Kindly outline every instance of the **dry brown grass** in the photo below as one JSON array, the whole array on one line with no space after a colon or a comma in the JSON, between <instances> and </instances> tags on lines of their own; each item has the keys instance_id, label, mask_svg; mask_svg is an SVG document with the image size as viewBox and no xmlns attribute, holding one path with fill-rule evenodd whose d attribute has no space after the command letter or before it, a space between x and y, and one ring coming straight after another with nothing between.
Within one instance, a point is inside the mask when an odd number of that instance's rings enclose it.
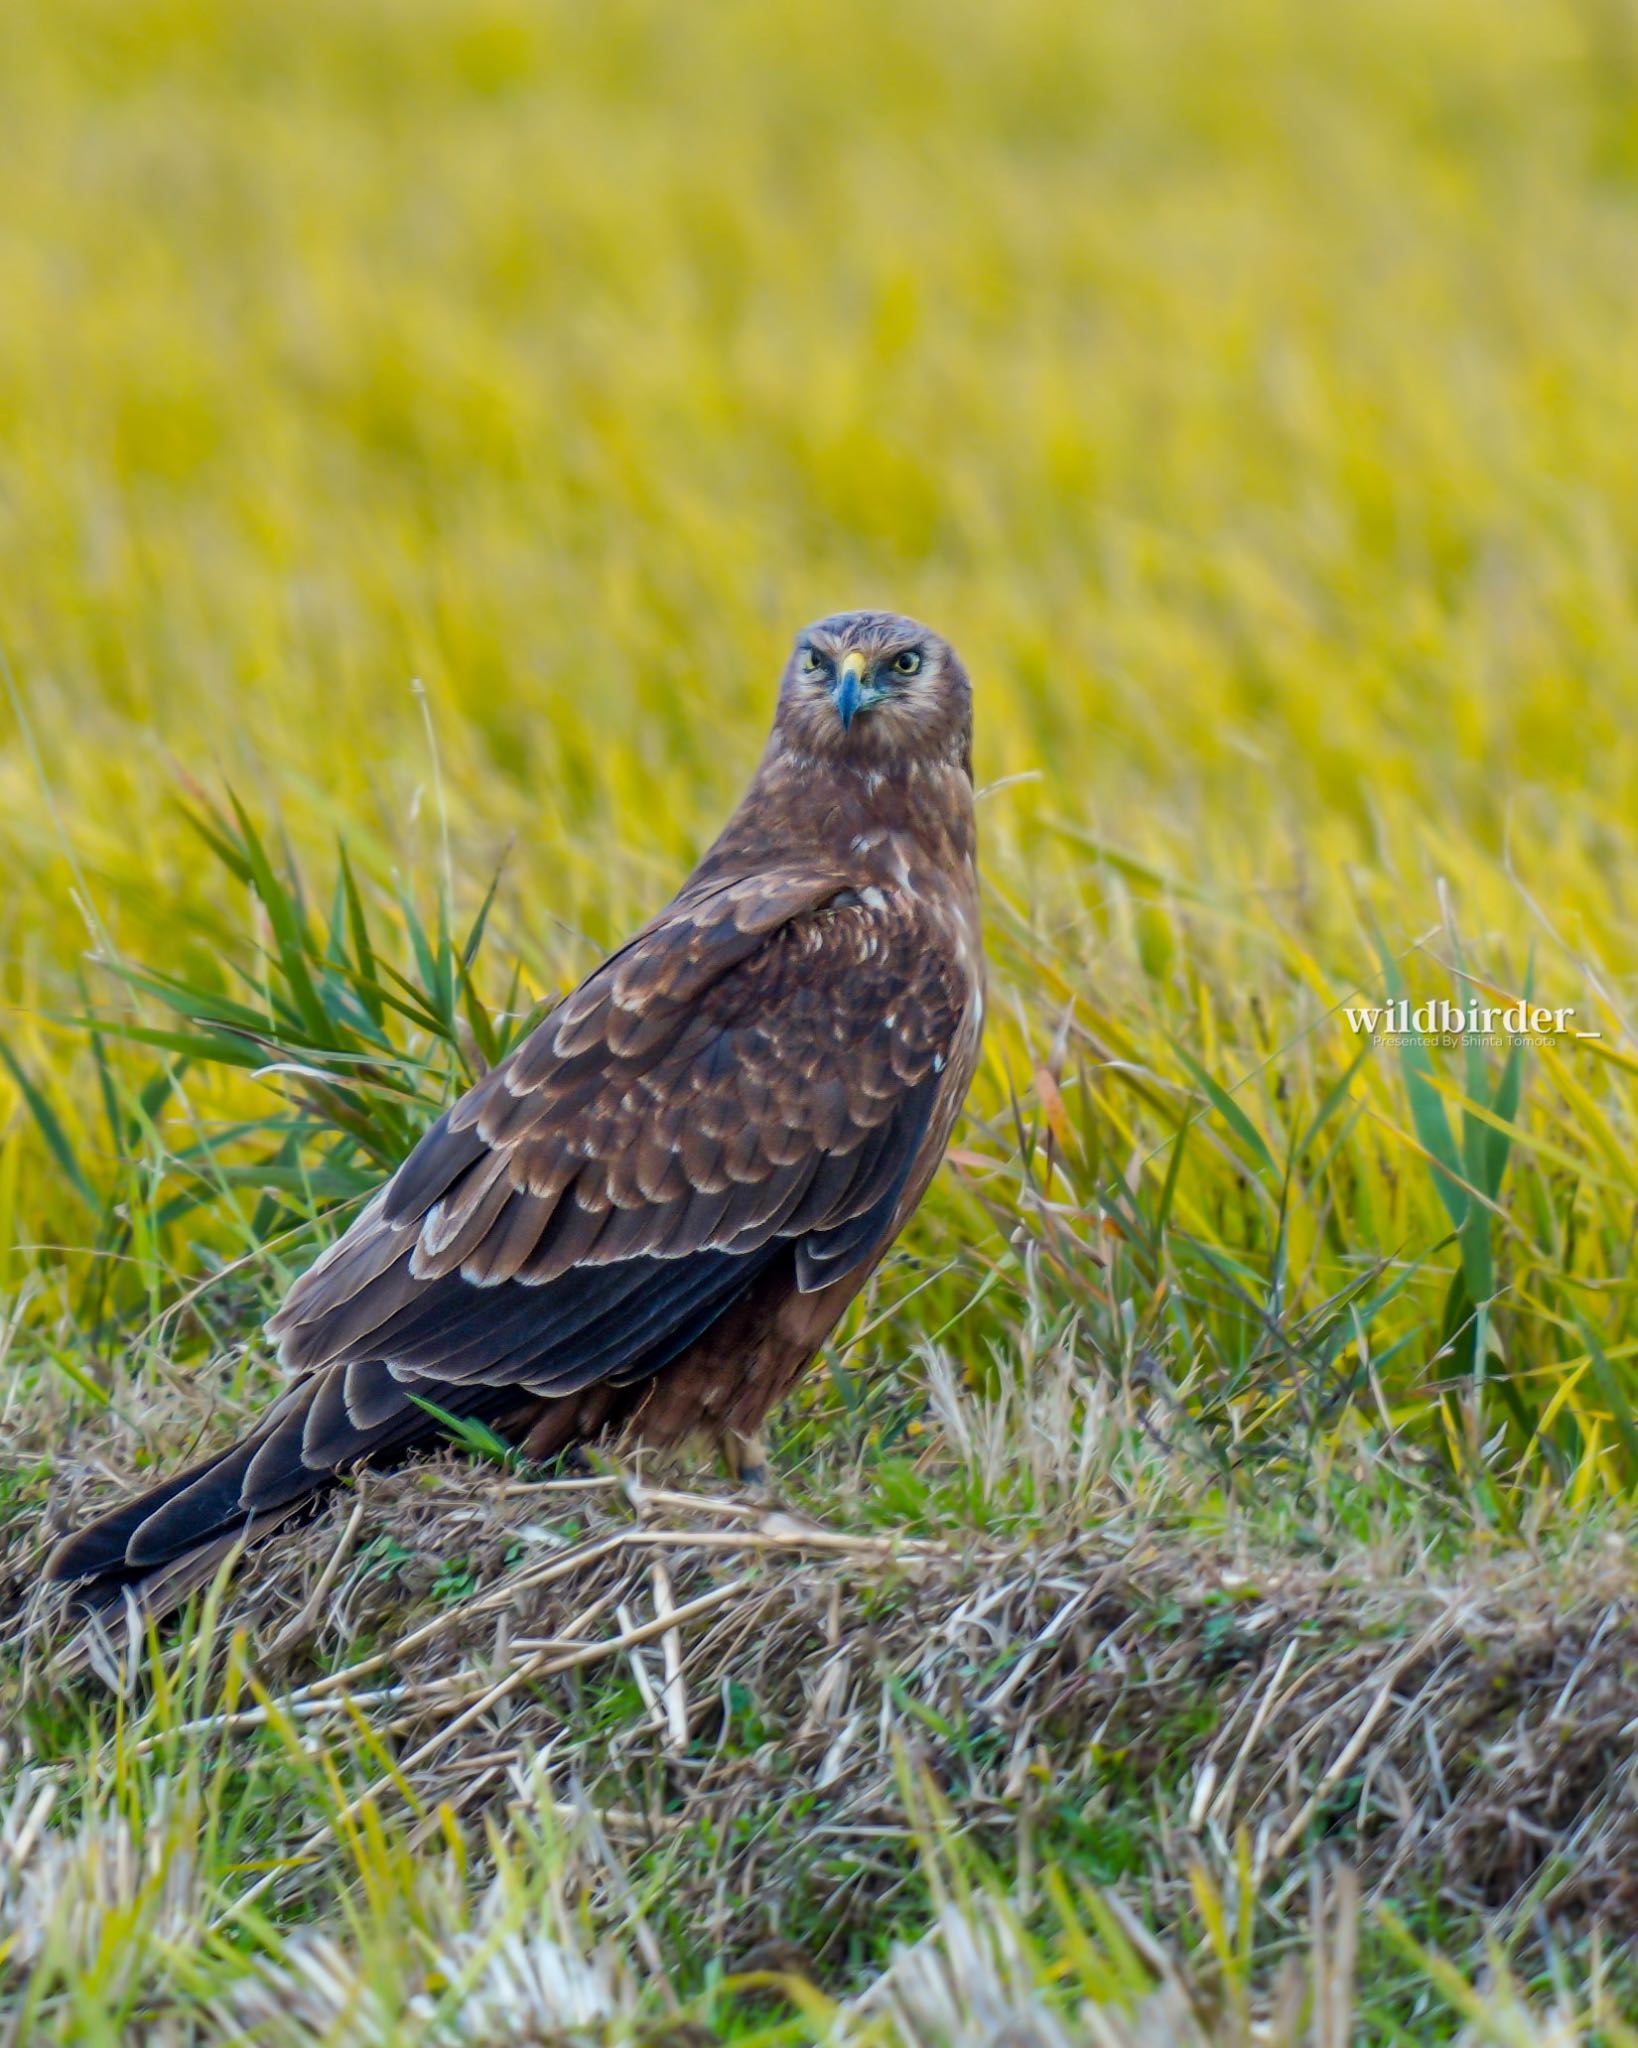
<instances>
[{"instance_id":1,"label":"dry brown grass","mask_svg":"<svg viewBox=\"0 0 1638 2048\"><path fill-rule=\"evenodd\" d=\"M1585 1541L1570 1556L1505 1546L1419 1567L1409 1546L1266 1554L1248 1527L1210 1538L1108 1501L1091 1524L913 1540L626 1474L540 1483L454 1458L371 1476L242 1574L227 1603L269 1696L183 1732L229 1738L281 1723L342 1741L362 1713L385 1758L349 1797L348 1816L368 1806L475 1815L507 1801L519 1773L539 1768L563 1815L589 1808L627 1861L708 1836L715 1853L673 1859L672 1882L696 1885L700 1937L741 1962L790 1923L793 1898L825 1871L827 1951L796 1958L819 1975L908 1879L901 1844L918 1829L917 1783L943 1789L949 1831L1029 1871L1030 1840L1066 1815L1146 1833L1144 1888L1181 1894L1197 1864L1237 1882L1236 1836L1248 1837L1250 1881L1276 1915L1307 1881L1308 1850L1326 1837L1360 1872L1368 1898L1436 1882L1449 1905L1491 1911L1541 1906L1564 1925L1638 1920L1638 1804L1632 1797L1638 1726L1638 1569L1624 1544ZM288 1848L300 1867L260 1879L251 1895L302 1889L338 1839L333 1814ZM459 1560L470 1587L448 1598L450 1560ZM628 1691L618 1711L596 1704L614 1682Z\"/></svg>"},{"instance_id":2,"label":"dry brown grass","mask_svg":"<svg viewBox=\"0 0 1638 2048\"><path fill-rule=\"evenodd\" d=\"M307 1522L255 1550L208 1610L152 1648L111 1643L102 1663L119 1705L90 1678L67 1692L43 1634L27 1644L9 1686L13 1789L0 1845L12 1905L31 1900L37 1935L12 1963L98 1970L146 2011L168 2010L156 1960L278 1927L266 1957L190 2007L278 2042L324 2024L336 2041L441 2040L442 1983L463 1983L462 2021L511 2012L511 2041L554 2039L542 2016L596 2004L606 2040L634 2039L672 2010L692 2026L699 1959L765 1979L769 2013L812 1999L814 2038L878 2044L1341 2042L1355 1929L1437 1898L1443 1925L1520 1938L1535 1956L1635 1915L1638 1566L1620 1535L1559 1517L1541 1540L1508 1543L1373 1510L1357 1526L1221 1507L1211 1474L1119 1389L1032 1326L1019 1331L1029 1370L975 1388L932 1346L907 1374L926 1396L913 1462L924 1503L904 1518L874 1495L871 1464L841 1428L765 1503L654 1465L551 1481L455 1454L357 1481ZM82 1512L143 1447L166 1457L233 1418L204 1413L199 1380L152 1377L147 1396L57 1463L54 1517ZM1031 1947L1042 1919L1068 1924L1064 1873L1097 1883L1105 1937L1132 1954L1083 2011L1060 1995L1064 1953ZM245 1846L196 1845L213 1784L259 1768L269 1815ZM562 1908L539 1926L508 1869L520 1838L551 1841ZM27 1591L40 1536L19 1514L0 1557L8 1600ZM1544 2039L1540 2010L1490 2001L1475 2039ZM334 1919L340 1895L375 1899L390 1925L361 1948ZM143 1837L83 1788L142 1785ZM1255 1945L1214 1960L1211 1901L1225 1925L1255 1927ZM127 1981L99 1930L114 1924L149 1975ZM995 1871L981 1904L937 1875ZM1315 1889L1341 1886L1327 1934ZM885 1931L927 1932L889 1958Z\"/></svg>"}]
</instances>

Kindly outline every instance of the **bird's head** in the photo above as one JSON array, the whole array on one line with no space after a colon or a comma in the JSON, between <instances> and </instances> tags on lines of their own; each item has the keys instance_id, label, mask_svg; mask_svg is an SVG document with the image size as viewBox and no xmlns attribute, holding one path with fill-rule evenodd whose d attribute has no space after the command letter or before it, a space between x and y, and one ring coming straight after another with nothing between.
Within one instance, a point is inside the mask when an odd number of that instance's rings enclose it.
<instances>
[{"instance_id":1,"label":"bird's head","mask_svg":"<svg viewBox=\"0 0 1638 2048\"><path fill-rule=\"evenodd\" d=\"M865 767L935 761L970 769L972 719L971 684L953 649L937 633L909 618L885 612L865 611L832 615L798 634L781 684L777 728L784 741L823 759L854 761Z\"/></svg>"}]
</instances>

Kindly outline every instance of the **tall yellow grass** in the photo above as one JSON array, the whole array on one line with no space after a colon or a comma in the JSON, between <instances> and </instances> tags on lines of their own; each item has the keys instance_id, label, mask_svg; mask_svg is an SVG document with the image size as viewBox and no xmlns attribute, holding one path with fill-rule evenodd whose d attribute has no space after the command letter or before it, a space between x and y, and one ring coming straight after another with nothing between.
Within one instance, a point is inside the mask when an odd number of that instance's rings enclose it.
<instances>
[{"instance_id":1,"label":"tall yellow grass","mask_svg":"<svg viewBox=\"0 0 1638 2048\"><path fill-rule=\"evenodd\" d=\"M1624 0L1381 0L1368 7L890 0L681 8L644 0L14 0L0 15L0 587L12 701L0 714L0 981L7 1041L94 1174L103 1126L74 977L86 949L176 967L240 941L250 913L178 818L179 775L232 783L321 875L343 830L373 873L435 874L442 821L467 905L512 841L499 939L538 989L556 986L670 887L748 771L790 630L823 610L879 602L929 617L959 643L975 674L1000 996L971 1151L1003 1158L1009 1088L1060 1155L1037 1189L1094 1240L1112 1176L1158 1203L1178 1122L1196 1115L1169 1220L1266 1282L1286 1160L1361 1047L1332 1012L1398 960L1412 990L1447 993L1456 954L1489 985L1569 1006L1602 1037L1527 1051L1517 1112L1489 1111L1508 1158L1491 1214L1496 1304L1444 1408L1438 1317L1459 1256L1398 1057L1379 1047L1293 1165L1280 1312L1335 1296L1376 1260L1424 1262L1366 1342L1391 1354L1369 1413L1479 1452L1505 1426L1508 1468L1537 1475L1541 1420L1583 1492L1621 1484L1635 1201L1632 829L1638 786L1638 151L1631 142L1638 32ZM19 1091L0 1073L0 1285L49 1321L82 1218ZM1430 1085L1457 1129L1475 1075L1437 1054ZM189 1270L188 1237L146 1246L157 1272ZM196 1119L247 1098L198 1076ZM1272 1167L1187 1061L1244 1112ZM1472 1382L1512 1378L1525 1417Z\"/></svg>"}]
</instances>

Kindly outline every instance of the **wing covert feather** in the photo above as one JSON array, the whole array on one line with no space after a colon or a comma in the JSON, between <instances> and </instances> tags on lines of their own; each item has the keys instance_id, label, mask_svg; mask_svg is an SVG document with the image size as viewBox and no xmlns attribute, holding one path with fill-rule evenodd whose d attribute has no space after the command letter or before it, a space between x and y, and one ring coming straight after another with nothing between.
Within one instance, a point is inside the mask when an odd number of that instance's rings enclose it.
<instances>
[{"instance_id":1,"label":"wing covert feather","mask_svg":"<svg viewBox=\"0 0 1638 2048\"><path fill-rule=\"evenodd\" d=\"M890 1224L935 1119L934 1105L972 993L939 930L913 895L850 889L843 877L776 872L710 888L677 904L589 977L507 1058L437 1120L384 1190L292 1290L269 1330L296 1371L379 1360L399 1379L505 1382L555 1393L645 1370L720 1312L780 1244L796 1243L799 1285L821 1287L873 1252ZM348 1403L374 1404L348 1369ZM341 1418L329 1403L319 1433Z\"/></svg>"}]
</instances>

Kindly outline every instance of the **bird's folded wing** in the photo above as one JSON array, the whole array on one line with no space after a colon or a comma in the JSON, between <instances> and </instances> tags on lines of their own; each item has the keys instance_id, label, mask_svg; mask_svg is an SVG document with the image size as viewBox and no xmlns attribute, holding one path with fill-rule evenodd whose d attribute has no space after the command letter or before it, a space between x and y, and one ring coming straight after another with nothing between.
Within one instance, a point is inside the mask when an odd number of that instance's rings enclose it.
<instances>
[{"instance_id":1,"label":"bird's folded wing","mask_svg":"<svg viewBox=\"0 0 1638 2048\"><path fill-rule=\"evenodd\" d=\"M878 1249L921 1152L968 995L961 974L915 898L849 886L844 876L776 871L685 897L592 975L528 1039L440 1118L354 1226L296 1284L269 1329L296 1371L345 1364L335 1395L366 1428L370 1401L394 1401L387 1382L508 1383L548 1394L651 1371L709 1324L782 1247L795 1247L797 1284L811 1290L847 1273Z\"/></svg>"}]
</instances>

